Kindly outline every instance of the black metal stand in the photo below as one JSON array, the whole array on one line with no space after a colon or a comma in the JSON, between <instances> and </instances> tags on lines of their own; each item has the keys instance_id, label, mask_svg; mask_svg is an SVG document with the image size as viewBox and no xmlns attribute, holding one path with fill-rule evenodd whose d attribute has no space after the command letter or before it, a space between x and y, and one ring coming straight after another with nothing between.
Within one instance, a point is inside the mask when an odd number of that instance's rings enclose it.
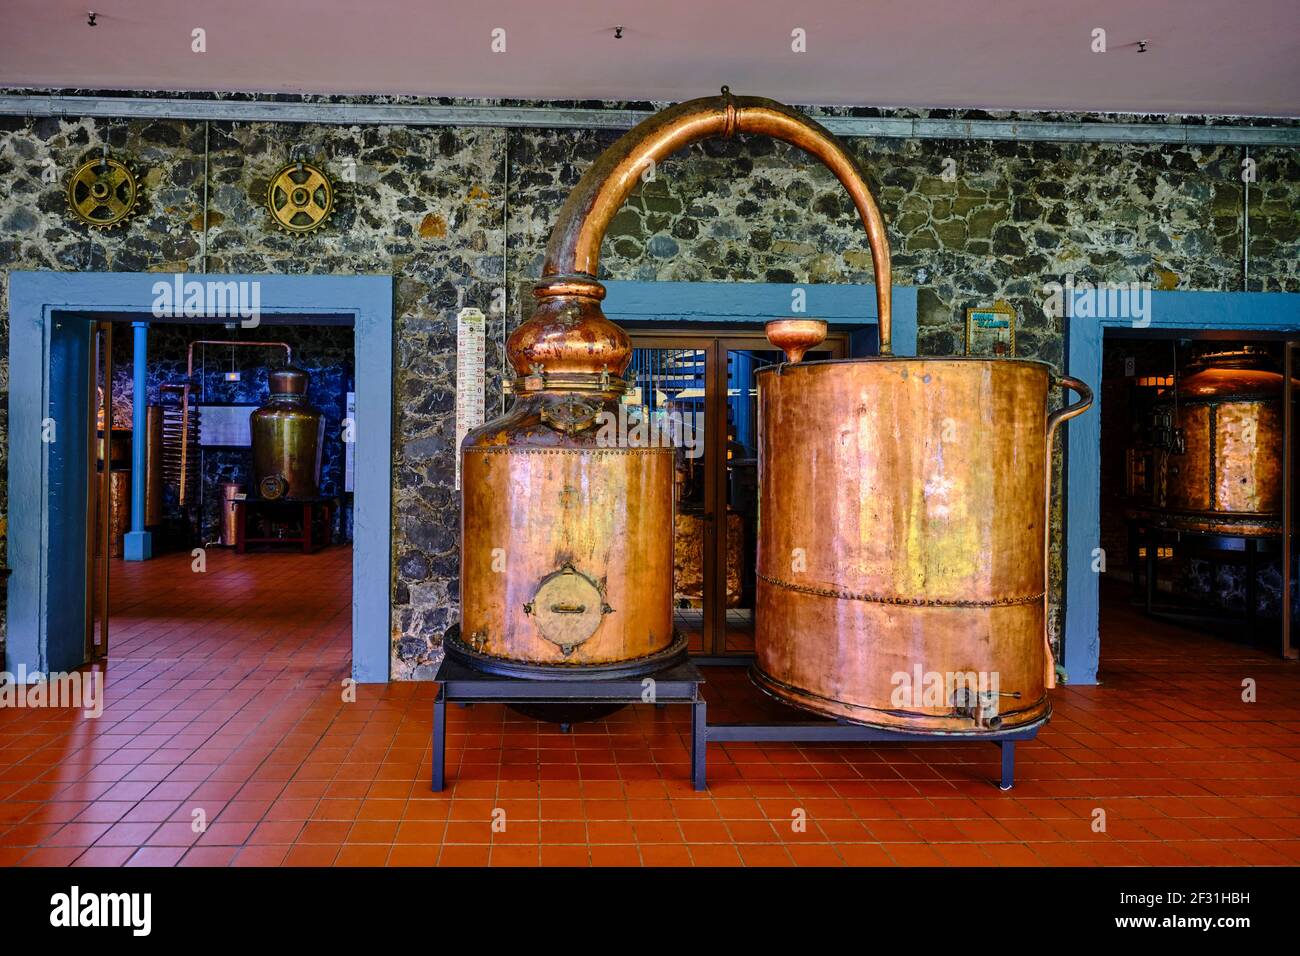
<instances>
[{"instance_id":1,"label":"black metal stand","mask_svg":"<svg viewBox=\"0 0 1300 956\"><path fill-rule=\"evenodd\" d=\"M587 704L652 702L659 706L684 703L692 707L692 782L695 792L707 791L707 745L711 742L806 742L997 743L1001 752L1000 789L1009 791L1014 785L1015 742L1035 738L1043 723L1022 728L984 732L977 735L925 734L868 727L843 721L800 719L782 722L709 724L701 687L705 679L693 661L685 660L643 677L601 680L583 679L529 679L492 674L477 670L449 656L444 659L434 678L440 687L433 706L431 790L438 793L445 788L446 703L561 704Z\"/></svg>"},{"instance_id":2,"label":"black metal stand","mask_svg":"<svg viewBox=\"0 0 1300 956\"><path fill-rule=\"evenodd\" d=\"M1153 617L1184 619L1191 613L1207 621L1233 622L1242 621L1242 614L1222 608L1201 605L1177 606L1158 601L1158 549L1164 543L1179 545L1184 555L1219 564L1242 565L1245 570L1245 626L1252 639L1261 632L1258 610L1258 564L1260 555L1267 557L1281 553L1285 549L1281 531L1265 534L1236 534L1162 527L1143 515L1128 516L1129 550L1129 565L1132 570L1133 604L1143 606L1146 613ZM1289 634L1283 621L1284 657L1289 649ZM1144 546L1147 551L1144 560L1138 556Z\"/></svg>"},{"instance_id":3,"label":"black metal stand","mask_svg":"<svg viewBox=\"0 0 1300 956\"><path fill-rule=\"evenodd\" d=\"M470 667L447 655L433 678L440 686L433 707L432 752L432 790L439 793L445 786L446 707L448 700L460 703L547 704L653 703L657 705L687 704L692 706L692 774L696 790L704 789L704 701L699 689L704 679L692 661L684 660L654 672L637 677L594 680L590 678L552 679L531 679L487 673Z\"/></svg>"},{"instance_id":4,"label":"black metal stand","mask_svg":"<svg viewBox=\"0 0 1300 956\"><path fill-rule=\"evenodd\" d=\"M695 745L699 758L696 765L695 790L706 790L706 769L704 756L708 742L820 742L835 743L858 742L944 743L996 742L1001 752L1000 790L1007 791L1014 786L1015 742L1035 738L1042 724L1002 731L982 732L978 735L928 734L868 727L843 721L810 720L783 722L710 724L705 721L703 729L703 741Z\"/></svg>"},{"instance_id":5,"label":"black metal stand","mask_svg":"<svg viewBox=\"0 0 1300 956\"><path fill-rule=\"evenodd\" d=\"M998 745L1001 755L1000 790L1007 791L1014 787L1015 745L1016 741L1033 739L1046 720L1028 727L1002 731L982 732L978 735L925 734L868 727L842 720L804 718L756 723L708 724L702 704L695 713L703 725L696 730L704 739L695 745L698 758L695 765L694 787L697 792L707 789L706 751L708 742L816 742L847 743L851 742L954 743L992 742ZM692 657L693 661L703 666L752 666L755 656L738 654L716 657Z\"/></svg>"}]
</instances>

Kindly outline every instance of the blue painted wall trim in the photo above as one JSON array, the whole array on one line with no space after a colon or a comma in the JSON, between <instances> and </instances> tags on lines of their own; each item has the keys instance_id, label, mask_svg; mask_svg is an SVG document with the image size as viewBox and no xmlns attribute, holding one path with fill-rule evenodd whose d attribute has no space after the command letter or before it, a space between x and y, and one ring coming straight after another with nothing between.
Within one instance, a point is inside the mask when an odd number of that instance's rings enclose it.
<instances>
[{"instance_id":1,"label":"blue painted wall trim","mask_svg":"<svg viewBox=\"0 0 1300 956\"><path fill-rule=\"evenodd\" d=\"M1092 571L1094 549L1100 547L1100 463L1101 419L1100 414L1103 335L1106 328L1136 328L1131 318L1069 318L1066 324L1068 373L1085 381L1095 391L1096 407L1066 424L1066 519L1064 662L1071 684L1096 684L1100 653L1098 575ZM1294 331L1300 328L1300 293L1153 292L1148 330Z\"/></svg>"},{"instance_id":2,"label":"blue painted wall trim","mask_svg":"<svg viewBox=\"0 0 1300 956\"><path fill-rule=\"evenodd\" d=\"M805 295L805 317L825 319L833 325L853 326L876 325L875 285L849 284L800 284L713 282L654 282L610 280L604 283L608 293L602 309L613 321L696 321L706 323L759 323L775 317L792 316L793 293L801 289ZM892 333L894 354L908 356L916 354L917 330L917 288L897 285L892 289L893 317Z\"/></svg>"},{"instance_id":3,"label":"blue painted wall trim","mask_svg":"<svg viewBox=\"0 0 1300 956\"><path fill-rule=\"evenodd\" d=\"M81 661L66 661L67 649L81 643L79 627L74 636L52 630L50 609L65 602L84 616L84 566L78 562L78 580L69 580L49 565L50 552L70 553L76 542L59 540L76 522L51 520L50 501L62 492L62 500L82 502L83 526L85 489L51 487L51 469L71 475L83 469L63 466L77 458L70 438L88 423L59 422L57 453L41 440L41 423L70 384L78 361L84 383L86 356L74 357L78 340L89 342L89 332L69 336L67 346L50 347L55 315L141 319L152 316L154 282L172 280L170 274L15 272L9 274L9 510L8 565L14 570L8 584L6 669L13 672L21 662L30 670L65 669ZM188 273L186 280L258 282L262 314L353 316L357 402L356 424L353 595L353 677L362 682L386 682L390 661L392 368L393 294L390 276L271 276ZM84 556L84 526L79 553Z\"/></svg>"}]
</instances>

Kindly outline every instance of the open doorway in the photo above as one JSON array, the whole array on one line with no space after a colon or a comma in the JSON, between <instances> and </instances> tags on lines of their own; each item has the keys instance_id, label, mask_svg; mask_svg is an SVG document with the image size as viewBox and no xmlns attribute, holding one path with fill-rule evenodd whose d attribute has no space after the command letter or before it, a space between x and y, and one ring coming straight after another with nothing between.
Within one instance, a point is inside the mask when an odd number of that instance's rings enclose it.
<instances>
[{"instance_id":1,"label":"open doorway","mask_svg":"<svg viewBox=\"0 0 1300 956\"><path fill-rule=\"evenodd\" d=\"M205 318L233 313L199 308L188 317L158 309L159 288L181 283L197 302L233 287L259 297L261 326L351 324L356 402L354 421L354 515L351 521L351 677L359 682L387 682L392 658L393 284L390 276L294 275L160 276L156 273L78 273L14 271L9 278L9 418L11 425L8 468L9 516L5 669L32 675L72 671L87 661L85 633L92 582L86 568L95 542L91 475L98 472L95 339L99 322L135 335L134 323L202 325L208 338L227 337L230 318ZM276 588L273 568L253 581L233 577L227 584L227 596L251 587L270 588L267 600L301 613L318 595ZM255 327L240 314L235 324L243 336ZM294 636L295 617L281 632ZM263 556L268 566L280 557L269 552ZM344 554L327 548L316 557Z\"/></svg>"},{"instance_id":2,"label":"open doorway","mask_svg":"<svg viewBox=\"0 0 1300 956\"><path fill-rule=\"evenodd\" d=\"M690 652L698 658L738 658L753 654L756 556L758 510L757 439L758 431L755 371L782 360L782 352L772 349L761 331L717 330L664 331L632 328L633 356L630 372L636 385L627 400L642 407L651 415L666 415L682 422L684 440L678 448L675 475L674 580L674 626L687 637ZM832 330L823 346L807 353L806 361L847 357L850 333Z\"/></svg>"},{"instance_id":3,"label":"open doorway","mask_svg":"<svg viewBox=\"0 0 1300 956\"><path fill-rule=\"evenodd\" d=\"M1286 334L1171 330L1114 330L1106 331L1102 361L1100 525L1103 562L1100 585L1101 619L1147 620L1153 627L1114 627L1114 634L1172 643L1164 650L1177 655L1179 642L1218 641L1224 655L1245 644L1287 657L1292 653L1291 622L1297 609L1294 558L1290 549L1295 474L1289 377L1294 375L1292 349Z\"/></svg>"},{"instance_id":4,"label":"open doorway","mask_svg":"<svg viewBox=\"0 0 1300 956\"><path fill-rule=\"evenodd\" d=\"M88 548L86 657L162 670L181 662L188 667L236 663L268 672L305 660L346 673L351 654L355 366L352 320L347 316L309 322L281 318L246 329L237 324L150 322L142 336L129 320L95 322L93 334L95 448L88 515L94 515L92 543ZM146 409L144 429L133 428L140 381ZM136 349L145 343L143 369L136 363Z\"/></svg>"}]
</instances>

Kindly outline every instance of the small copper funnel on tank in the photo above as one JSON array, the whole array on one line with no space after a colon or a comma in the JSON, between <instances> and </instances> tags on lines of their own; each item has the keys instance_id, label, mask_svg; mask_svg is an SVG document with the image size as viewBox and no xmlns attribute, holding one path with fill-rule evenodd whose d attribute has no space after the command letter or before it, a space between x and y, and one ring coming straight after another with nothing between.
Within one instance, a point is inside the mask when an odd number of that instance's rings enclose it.
<instances>
[{"instance_id":1,"label":"small copper funnel on tank","mask_svg":"<svg viewBox=\"0 0 1300 956\"><path fill-rule=\"evenodd\" d=\"M799 363L807 351L821 344L827 337L827 324L824 320L785 318L766 322L765 333L768 342L783 352L788 363Z\"/></svg>"}]
</instances>

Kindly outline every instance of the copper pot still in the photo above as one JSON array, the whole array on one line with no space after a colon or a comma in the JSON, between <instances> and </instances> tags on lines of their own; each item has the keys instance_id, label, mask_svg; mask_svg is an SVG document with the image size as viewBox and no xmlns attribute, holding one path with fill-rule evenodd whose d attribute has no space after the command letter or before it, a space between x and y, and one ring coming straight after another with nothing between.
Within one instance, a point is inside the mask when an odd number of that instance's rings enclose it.
<instances>
[{"instance_id":1,"label":"copper pot still","mask_svg":"<svg viewBox=\"0 0 1300 956\"><path fill-rule=\"evenodd\" d=\"M285 368L268 373L270 395L263 405L250 414L250 427L252 440L254 481L257 492L262 498L309 499L318 497L323 443L323 416L306 399L309 375L298 368Z\"/></svg>"},{"instance_id":2,"label":"copper pot still","mask_svg":"<svg viewBox=\"0 0 1300 956\"><path fill-rule=\"evenodd\" d=\"M601 313L605 289L597 279L601 243L612 217L655 163L698 140L748 131L784 139L820 157L850 190L862 215L875 221L873 253L887 257L882 220L850 158L828 132L789 107L761 98L734 97L724 89L722 95L684 102L650 117L616 141L586 172L563 205L550 239L533 315L510 336L506 353L517 376L509 386L516 400L510 412L468 434L462 445L461 622L444 639L448 653L485 670L531 677L647 673L685 655L685 643L672 628L674 448L610 435L601 423L617 418L632 348L625 332Z\"/></svg>"},{"instance_id":3,"label":"copper pot still","mask_svg":"<svg viewBox=\"0 0 1300 956\"><path fill-rule=\"evenodd\" d=\"M1232 535L1259 536L1280 534L1282 528L1284 421L1284 376L1265 347L1247 346L1209 348L1191 360L1177 382L1158 397L1153 407L1155 445L1151 503L1160 525L1184 530Z\"/></svg>"}]
</instances>

